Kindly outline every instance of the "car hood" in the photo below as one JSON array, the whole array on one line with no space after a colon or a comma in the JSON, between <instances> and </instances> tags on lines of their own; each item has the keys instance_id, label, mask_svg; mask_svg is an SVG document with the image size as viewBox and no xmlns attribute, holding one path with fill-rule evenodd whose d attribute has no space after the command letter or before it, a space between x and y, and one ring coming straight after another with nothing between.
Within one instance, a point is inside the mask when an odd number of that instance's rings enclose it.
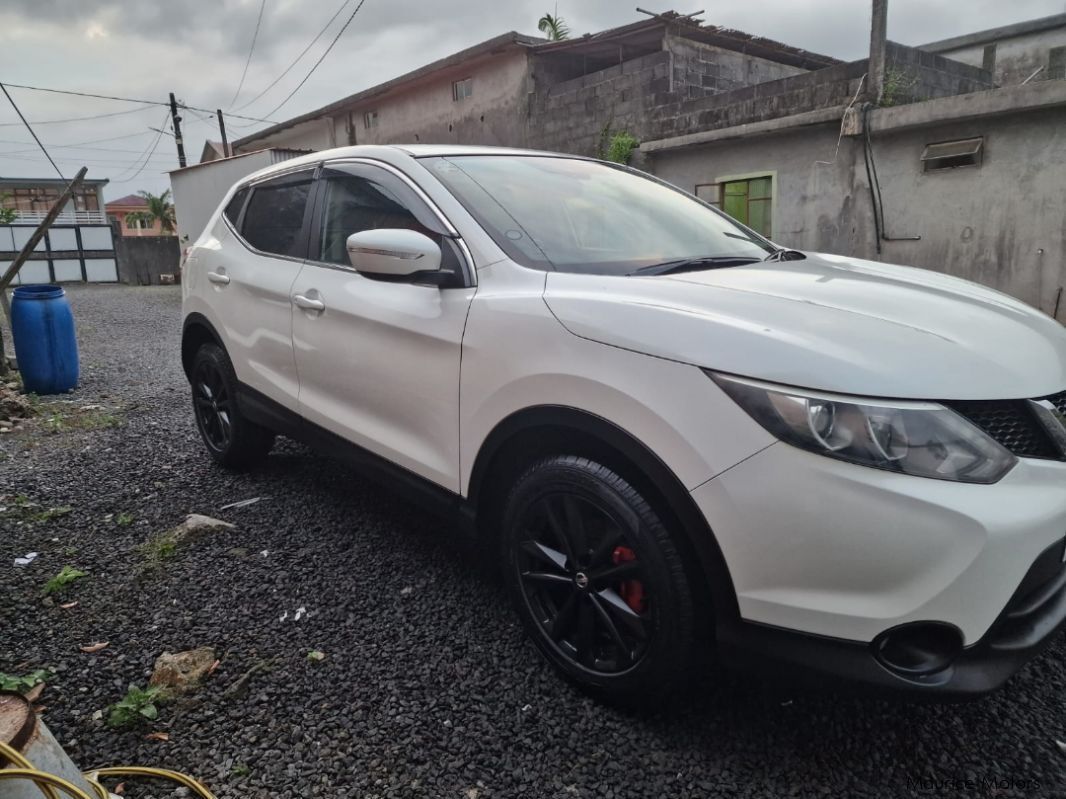
<instances>
[{"instance_id":1,"label":"car hood","mask_svg":"<svg viewBox=\"0 0 1066 799\"><path fill-rule=\"evenodd\" d=\"M618 347L738 375L802 387L867 396L924 399L1010 399L1042 397L1066 390L1066 327L1014 298L960 279L925 270L821 254L809 254L805 260L777 262L659 276L618 277L550 272L546 282L545 301L558 320L575 335Z\"/></svg>"}]
</instances>

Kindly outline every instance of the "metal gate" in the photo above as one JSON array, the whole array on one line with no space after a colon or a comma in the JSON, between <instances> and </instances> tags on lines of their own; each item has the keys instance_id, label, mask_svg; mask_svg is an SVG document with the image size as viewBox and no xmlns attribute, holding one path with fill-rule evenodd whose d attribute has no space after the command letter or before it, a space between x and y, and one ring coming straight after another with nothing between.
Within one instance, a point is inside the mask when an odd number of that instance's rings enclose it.
<instances>
[{"instance_id":1,"label":"metal gate","mask_svg":"<svg viewBox=\"0 0 1066 799\"><path fill-rule=\"evenodd\" d=\"M112 228L110 224L64 224L60 222L53 226L35 249L15 279L14 284L80 282L118 282L118 272ZM31 236L37 226L15 224L0 227L0 275L5 270Z\"/></svg>"}]
</instances>

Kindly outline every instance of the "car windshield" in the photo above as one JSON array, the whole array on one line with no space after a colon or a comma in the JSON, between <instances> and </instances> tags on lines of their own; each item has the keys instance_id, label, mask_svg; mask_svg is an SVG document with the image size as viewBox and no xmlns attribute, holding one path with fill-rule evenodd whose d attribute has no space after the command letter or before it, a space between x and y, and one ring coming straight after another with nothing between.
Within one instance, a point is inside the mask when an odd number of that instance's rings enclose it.
<instances>
[{"instance_id":1,"label":"car windshield","mask_svg":"<svg viewBox=\"0 0 1066 799\"><path fill-rule=\"evenodd\" d=\"M428 158L424 161L512 259L526 266L560 271L620 275L674 261L698 259L708 265L721 258L763 260L775 247L694 197L636 172L592 161L547 156L475 155Z\"/></svg>"}]
</instances>

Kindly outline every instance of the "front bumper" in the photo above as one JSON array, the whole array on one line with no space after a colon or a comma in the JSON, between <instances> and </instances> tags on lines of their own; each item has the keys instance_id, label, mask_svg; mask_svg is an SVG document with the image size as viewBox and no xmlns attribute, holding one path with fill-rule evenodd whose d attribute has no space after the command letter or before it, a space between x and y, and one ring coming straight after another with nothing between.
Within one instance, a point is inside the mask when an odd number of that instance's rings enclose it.
<instances>
[{"instance_id":1,"label":"front bumper","mask_svg":"<svg viewBox=\"0 0 1066 799\"><path fill-rule=\"evenodd\" d=\"M933 694L939 699L966 698L983 694L998 688L1027 662L1046 648L1066 624L1066 565L1063 561L1064 541L1051 546L1034 562L1004 610L983 638L967 648L944 669L925 675L904 674L888 667L878 660L872 644L814 635L746 622L726 626L718 633L719 656L728 665L748 671L786 671L796 676L820 679L831 678L914 694Z\"/></svg>"},{"instance_id":2,"label":"front bumper","mask_svg":"<svg viewBox=\"0 0 1066 799\"><path fill-rule=\"evenodd\" d=\"M739 614L738 623L720 625L719 641L725 660L777 659L805 669L890 687L963 694L981 693L996 687L1042 648L1066 618L1066 576L1062 560L1066 521L1066 462L1023 460L996 485L972 485L912 477L840 462L777 443L692 491L720 546L735 589ZM925 622L941 622L960 631L962 650L949 667L925 676L904 675L886 668L874 657L874 639L894 627Z\"/></svg>"}]
</instances>

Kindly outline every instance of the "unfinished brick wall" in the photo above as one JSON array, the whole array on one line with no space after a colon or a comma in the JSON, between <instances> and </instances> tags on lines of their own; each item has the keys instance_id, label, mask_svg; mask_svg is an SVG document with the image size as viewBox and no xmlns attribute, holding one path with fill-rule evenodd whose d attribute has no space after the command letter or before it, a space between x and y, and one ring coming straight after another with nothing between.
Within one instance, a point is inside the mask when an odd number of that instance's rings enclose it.
<instances>
[{"instance_id":1,"label":"unfinished brick wall","mask_svg":"<svg viewBox=\"0 0 1066 799\"><path fill-rule=\"evenodd\" d=\"M596 156L605 130L629 132L641 141L674 137L700 131L732 127L847 104L855 96L867 67L866 59L811 71L668 35L664 41L666 49L539 90L529 97L529 143L536 148ZM888 46L886 72L889 83L885 104L900 104L992 88L992 76L985 70L891 42Z\"/></svg>"},{"instance_id":2,"label":"unfinished brick wall","mask_svg":"<svg viewBox=\"0 0 1066 799\"><path fill-rule=\"evenodd\" d=\"M783 75L804 74L803 69L674 36L664 38L664 50L624 61L612 67L546 86L552 73L548 68L537 67L539 89L530 97L529 120L529 139L531 147L592 155L597 154L605 129L611 133L626 131L642 140L661 136L665 124L677 116L683 102L717 95L754 82L758 83Z\"/></svg>"}]
</instances>

